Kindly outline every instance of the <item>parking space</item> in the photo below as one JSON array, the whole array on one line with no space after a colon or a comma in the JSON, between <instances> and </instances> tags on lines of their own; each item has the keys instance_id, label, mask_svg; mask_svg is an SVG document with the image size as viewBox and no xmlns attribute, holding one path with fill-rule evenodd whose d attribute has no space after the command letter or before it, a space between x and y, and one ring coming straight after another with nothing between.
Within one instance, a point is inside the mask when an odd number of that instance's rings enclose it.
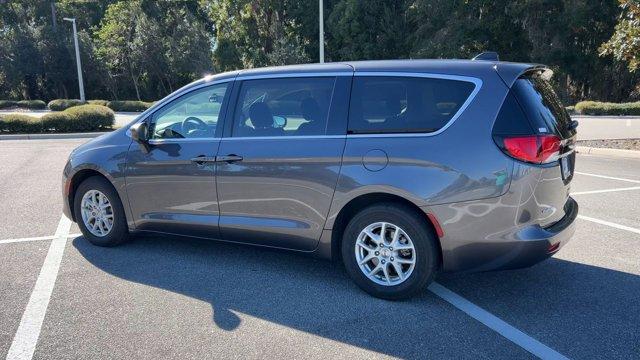
<instances>
[{"instance_id":1,"label":"parking space","mask_svg":"<svg viewBox=\"0 0 640 360\"><path fill-rule=\"evenodd\" d=\"M0 219L4 219L0 228L0 239L33 237L53 235L61 215L60 206L61 174L70 151L88 139L78 140L69 140L8 141L0 143L0 192Z\"/></svg>"},{"instance_id":2,"label":"parking space","mask_svg":"<svg viewBox=\"0 0 640 360\"><path fill-rule=\"evenodd\" d=\"M114 248L93 247L80 236L68 239L32 358L260 358L269 357L324 358L386 357L417 358L526 358L534 356L522 347L536 343L569 358L638 358L640 349L640 234L580 218L574 238L555 257L528 269L476 274L444 274L436 282L481 309L469 310L429 291L407 302L390 302L372 298L355 288L340 265L313 259L288 252L174 237L140 235L133 242ZM48 141L0 142L0 160L7 164L1 172L1 239L53 236L60 219L60 172L69 152L82 141ZM580 215L640 230L640 189L608 192L597 191L640 186L640 160L579 155L572 190L581 207ZM0 244L0 358L9 352L52 240L38 240ZM506 328L474 320L482 309L511 326ZM68 231L78 233L76 224Z\"/></svg>"}]
</instances>

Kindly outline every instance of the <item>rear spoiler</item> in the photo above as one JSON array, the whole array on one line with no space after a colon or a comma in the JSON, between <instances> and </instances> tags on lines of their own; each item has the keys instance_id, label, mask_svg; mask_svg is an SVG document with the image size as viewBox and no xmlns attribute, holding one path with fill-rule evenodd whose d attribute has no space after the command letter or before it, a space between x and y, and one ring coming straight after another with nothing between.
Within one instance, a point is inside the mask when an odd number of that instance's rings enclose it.
<instances>
[{"instance_id":1,"label":"rear spoiler","mask_svg":"<svg viewBox=\"0 0 640 360\"><path fill-rule=\"evenodd\" d=\"M530 73L538 73L548 81L552 76L554 72L545 65L537 64L518 63L506 62L500 62L498 53L493 51L487 51L479 54L472 58L473 61L489 61L494 62L493 67L509 89L520 76Z\"/></svg>"}]
</instances>

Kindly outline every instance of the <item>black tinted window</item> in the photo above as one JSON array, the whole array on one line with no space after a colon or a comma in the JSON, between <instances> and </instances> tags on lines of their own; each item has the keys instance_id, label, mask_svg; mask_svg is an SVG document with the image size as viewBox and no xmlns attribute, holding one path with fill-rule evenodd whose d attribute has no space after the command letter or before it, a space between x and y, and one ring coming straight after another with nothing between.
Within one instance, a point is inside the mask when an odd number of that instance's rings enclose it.
<instances>
[{"instance_id":1,"label":"black tinted window","mask_svg":"<svg viewBox=\"0 0 640 360\"><path fill-rule=\"evenodd\" d=\"M514 84L513 88L523 109L536 132L541 133L550 133L559 135L564 138L570 137L575 133L570 128L571 119L548 81L537 75L532 75L518 79Z\"/></svg>"},{"instance_id":2,"label":"black tinted window","mask_svg":"<svg viewBox=\"0 0 640 360\"><path fill-rule=\"evenodd\" d=\"M243 81L234 115L234 126L232 136L237 137L320 135L325 135L327 126L327 117L335 81L334 77L325 77L321 78L287 78L252 80Z\"/></svg>"},{"instance_id":3,"label":"black tinted window","mask_svg":"<svg viewBox=\"0 0 640 360\"><path fill-rule=\"evenodd\" d=\"M457 112L468 98L476 85L470 82L443 79L407 77L355 77L353 84L349 117L349 133L434 132L443 127Z\"/></svg>"}]
</instances>

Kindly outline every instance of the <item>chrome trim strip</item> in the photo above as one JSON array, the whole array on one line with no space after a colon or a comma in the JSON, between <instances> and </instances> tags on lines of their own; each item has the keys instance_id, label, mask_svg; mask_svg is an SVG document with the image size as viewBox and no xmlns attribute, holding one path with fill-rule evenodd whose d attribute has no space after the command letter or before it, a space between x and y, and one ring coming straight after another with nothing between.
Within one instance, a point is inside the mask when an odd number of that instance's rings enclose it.
<instances>
[{"instance_id":1,"label":"chrome trim strip","mask_svg":"<svg viewBox=\"0 0 640 360\"><path fill-rule=\"evenodd\" d=\"M240 75L235 79L239 81L246 80L264 79L283 78L287 78L310 77L325 77L348 76L353 76L353 71L347 71L343 72L316 72L294 73L275 73L271 74L251 75Z\"/></svg>"},{"instance_id":2,"label":"chrome trim strip","mask_svg":"<svg viewBox=\"0 0 640 360\"><path fill-rule=\"evenodd\" d=\"M296 135L290 136L284 135L286 136L272 136L242 137L225 137L220 140L224 141L229 140L233 141L238 140L265 140L288 139L342 139L346 138L346 135Z\"/></svg>"},{"instance_id":3,"label":"chrome trim strip","mask_svg":"<svg viewBox=\"0 0 640 360\"><path fill-rule=\"evenodd\" d=\"M149 144L154 145L158 145L168 143L181 143L186 142L184 143L201 142L205 142L218 141L222 139L220 138L161 138L159 139L152 139L148 140Z\"/></svg>"},{"instance_id":4,"label":"chrome trim strip","mask_svg":"<svg viewBox=\"0 0 640 360\"><path fill-rule=\"evenodd\" d=\"M378 138L401 137L426 137L435 136L443 132L453 124L457 118L459 118L473 100L481 88L483 83L481 79L473 77L453 75L428 73L410 72L392 72L387 71L383 72L354 72L355 77L361 76L400 77L413 77L428 78L443 79L470 82L476 86L467 99L453 117L441 128L435 132L425 133L395 133L373 134L348 134L346 138Z\"/></svg>"}]
</instances>

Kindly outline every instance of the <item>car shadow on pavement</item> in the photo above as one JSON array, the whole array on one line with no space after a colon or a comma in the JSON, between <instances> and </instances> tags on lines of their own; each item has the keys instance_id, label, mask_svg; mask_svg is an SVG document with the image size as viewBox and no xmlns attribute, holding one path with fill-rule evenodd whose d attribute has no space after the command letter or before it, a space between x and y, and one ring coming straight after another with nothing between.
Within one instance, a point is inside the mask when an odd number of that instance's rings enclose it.
<instances>
[{"instance_id":1,"label":"car shadow on pavement","mask_svg":"<svg viewBox=\"0 0 640 360\"><path fill-rule=\"evenodd\" d=\"M485 327L428 292L407 301L393 302L373 298L358 289L350 280L340 264L311 258L290 252L186 238L152 235L139 235L132 242L113 248L102 248L91 245L83 237L75 238L73 245L87 261L103 271L126 280L167 290L209 302L213 310L213 322L220 330L233 331L241 325L242 320L236 313L245 314L312 334L390 355L406 358L420 358L428 354L438 357L454 357L475 352L485 355L510 357L520 350ZM640 277L630 274L562 260L551 259L530 269L477 274L443 275L437 281L551 347L570 357L582 357L602 353L604 346L617 351L605 355L633 355L638 349L638 319L640 312ZM398 334L405 334L403 341L397 341Z\"/></svg>"}]
</instances>

